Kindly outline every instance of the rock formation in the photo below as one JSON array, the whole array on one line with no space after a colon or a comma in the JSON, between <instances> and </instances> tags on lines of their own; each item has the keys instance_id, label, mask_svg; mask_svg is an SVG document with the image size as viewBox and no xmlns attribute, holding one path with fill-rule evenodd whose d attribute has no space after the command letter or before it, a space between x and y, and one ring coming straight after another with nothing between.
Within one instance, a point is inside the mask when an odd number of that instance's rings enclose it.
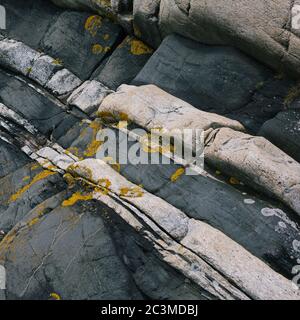
<instances>
[{"instance_id":1,"label":"rock formation","mask_svg":"<svg viewBox=\"0 0 300 320\"><path fill-rule=\"evenodd\" d=\"M1 299L192 299L199 300L300 299L299 287L295 280L295 266L300 265L300 115L299 110L300 34L293 23L293 6L298 5L298 1L281 1L119 0L104 1L64 0L2 0L7 13L7 29L0 32L0 265L6 268L6 290L0 290ZM159 156L162 162L154 165L116 161L97 155L105 143L99 138L108 128L114 133L119 146L129 135L131 140L122 151L127 155L134 143L148 156ZM175 149L176 144L185 142L181 133L186 129L200 129L203 133L204 168L180 158ZM171 138L169 146L150 149L144 142L151 130L157 130L163 138ZM194 137L187 146L196 156L199 146ZM194 170L199 174L187 175L188 170Z\"/></svg>"}]
</instances>

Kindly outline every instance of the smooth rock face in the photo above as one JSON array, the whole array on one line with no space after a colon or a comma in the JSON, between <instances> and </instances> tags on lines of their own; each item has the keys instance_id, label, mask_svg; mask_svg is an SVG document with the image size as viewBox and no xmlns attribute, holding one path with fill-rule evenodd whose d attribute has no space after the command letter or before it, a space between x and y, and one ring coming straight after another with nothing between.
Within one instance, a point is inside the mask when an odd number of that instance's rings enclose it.
<instances>
[{"instance_id":1,"label":"smooth rock face","mask_svg":"<svg viewBox=\"0 0 300 320\"><path fill-rule=\"evenodd\" d=\"M259 135L263 136L288 154L300 163L300 114L299 110L289 110L277 114L276 117L266 122L260 130Z\"/></svg>"},{"instance_id":2,"label":"smooth rock face","mask_svg":"<svg viewBox=\"0 0 300 320\"><path fill-rule=\"evenodd\" d=\"M237 121L233 120L211 113L204 112L197 109L185 102L169 94L153 85L148 85L139 87L123 85L119 87L117 92L106 97L99 109L99 113L112 112L117 118L121 114L125 114L128 118L144 128L149 129L162 128L167 130L171 134L177 129L182 129L186 128L193 129L201 129L206 131L212 128L225 127L230 127L239 130L243 130L243 126Z\"/></svg>"},{"instance_id":3,"label":"smooth rock face","mask_svg":"<svg viewBox=\"0 0 300 320\"><path fill-rule=\"evenodd\" d=\"M248 129L255 133L267 119L268 120L284 109L284 99L293 83L283 80L276 80L270 70L232 47L216 46L207 46L176 35L172 35L167 37L132 83L136 85L154 84L171 94L191 104L195 107L205 111L215 112L240 121Z\"/></svg>"},{"instance_id":4,"label":"smooth rock face","mask_svg":"<svg viewBox=\"0 0 300 320\"><path fill-rule=\"evenodd\" d=\"M200 42L210 44L215 44L230 45L238 48L269 66L279 71L283 69L295 75L300 75L300 52L299 48L300 44L299 36L292 30L290 25L291 11L291 1L287 0L279 0L275 1L269 0L263 1L259 1L233 0L213 0L208 2L203 0L187 0L183 1L173 0L161 0L159 21L161 33L165 35L172 33L177 33Z\"/></svg>"},{"instance_id":5,"label":"smooth rock face","mask_svg":"<svg viewBox=\"0 0 300 320\"><path fill-rule=\"evenodd\" d=\"M141 41L136 38L132 37L126 37L120 45L116 49L109 58L107 62L106 60L103 65L100 65L99 70L97 69L92 76L92 78L102 83L111 89L115 90L122 84L129 84L136 76L144 66L150 57L153 52L153 50Z\"/></svg>"},{"instance_id":6,"label":"smooth rock face","mask_svg":"<svg viewBox=\"0 0 300 320\"><path fill-rule=\"evenodd\" d=\"M300 164L262 137L255 137L226 128L217 130L213 139L205 150L206 161L230 175L233 175L250 185L255 186L260 190L274 197L274 196L288 205L296 212L300 215Z\"/></svg>"}]
</instances>

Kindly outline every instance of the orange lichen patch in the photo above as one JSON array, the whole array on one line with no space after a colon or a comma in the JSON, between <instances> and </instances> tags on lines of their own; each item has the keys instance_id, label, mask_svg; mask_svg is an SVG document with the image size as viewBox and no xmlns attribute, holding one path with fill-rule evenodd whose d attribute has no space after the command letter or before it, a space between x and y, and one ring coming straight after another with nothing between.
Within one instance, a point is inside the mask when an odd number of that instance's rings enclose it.
<instances>
[{"instance_id":1,"label":"orange lichen patch","mask_svg":"<svg viewBox=\"0 0 300 320\"><path fill-rule=\"evenodd\" d=\"M31 170L33 171L41 167L38 163L36 163L31 166Z\"/></svg>"},{"instance_id":2,"label":"orange lichen patch","mask_svg":"<svg viewBox=\"0 0 300 320\"><path fill-rule=\"evenodd\" d=\"M34 218L27 223L27 226L31 227L38 223L39 222L39 218L37 217L35 218Z\"/></svg>"},{"instance_id":3,"label":"orange lichen patch","mask_svg":"<svg viewBox=\"0 0 300 320\"><path fill-rule=\"evenodd\" d=\"M58 59L54 59L52 62L52 64L57 65L62 65L63 63L63 61L61 59L57 58Z\"/></svg>"},{"instance_id":4,"label":"orange lichen patch","mask_svg":"<svg viewBox=\"0 0 300 320\"><path fill-rule=\"evenodd\" d=\"M35 176L30 183L26 185L15 193L15 194L10 197L10 202L15 201L19 198L21 197L21 195L30 189L32 185L33 185L39 181L44 179L48 177L49 176L56 174L57 173L49 170L44 170Z\"/></svg>"},{"instance_id":5,"label":"orange lichen patch","mask_svg":"<svg viewBox=\"0 0 300 320\"><path fill-rule=\"evenodd\" d=\"M50 299L51 298L55 300L62 300L60 296L61 295L59 295L56 293L51 293L50 295Z\"/></svg>"},{"instance_id":6,"label":"orange lichen patch","mask_svg":"<svg viewBox=\"0 0 300 320\"><path fill-rule=\"evenodd\" d=\"M101 54L104 50L103 46L99 44L94 44L92 47L92 53L96 55Z\"/></svg>"},{"instance_id":7,"label":"orange lichen patch","mask_svg":"<svg viewBox=\"0 0 300 320\"><path fill-rule=\"evenodd\" d=\"M229 183L233 185L239 185L240 183L240 181L233 177L232 176L229 180Z\"/></svg>"},{"instance_id":8,"label":"orange lichen patch","mask_svg":"<svg viewBox=\"0 0 300 320\"><path fill-rule=\"evenodd\" d=\"M143 151L147 153L159 153L163 154L166 153L174 153L175 149L175 147L170 144L166 145L162 145L159 141L152 139L152 135L149 133L148 133L141 138L141 143Z\"/></svg>"},{"instance_id":9,"label":"orange lichen patch","mask_svg":"<svg viewBox=\"0 0 300 320\"><path fill-rule=\"evenodd\" d=\"M67 155L70 154L72 154L78 157L79 155L79 149L76 147L70 147L65 151Z\"/></svg>"},{"instance_id":10,"label":"orange lichen patch","mask_svg":"<svg viewBox=\"0 0 300 320\"><path fill-rule=\"evenodd\" d=\"M84 156L87 157L91 157L95 156L98 151L98 150L101 146L104 143L101 141L93 140L88 146L85 152L84 151Z\"/></svg>"},{"instance_id":11,"label":"orange lichen patch","mask_svg":"<svg viewBox=\"0 0 300 320\"><path fill-rule=\"evenodd\" d=\"M102 24L102 17L101 17L97 15L93 15L89 17L88 17L85 23L85 27L84 25L85 30L87 30L93 37L97 35L98 29L101 28Z\"/></svg>"},{"instance_id":12,"label":"orange lichen patch","mask_svg":"<svg viewBox=\"0 0 300 320\"><path fill-rule=\"evenodd\" d=\"M111 185L111 181L108 179L100 179L97 183L97 185L94 190L99 193L104 194L102 195L107 195L110 190Z\"/></svg>"},{"instance_id":13,"label":"orange lichen patch","mask_svg":"<svg viewBox=\"0 0 300 320\"><path fill-rule=\"evenodd\" d=\"M110 35L109 34L105 34L104 36L103 34L103 39L106 41L110 39Z\"/></svg>"},{"instance_id":14,"label":"orange lichen patch","mask_svg":"<svg viewBox=\"0 0 300 320\"><path fill-rule=\"evenodd\" d=\"M67 183L69 187L69 188L73 188L74 187L76 183L75 179L70 173L66 173L63 177Z\"/></svg>"},{"instance_id":15,"label":"orange lichen patch","mask_svg":"<svg viewBox=\"0 0 300 320\"><path fill-rule=\"evenodd\" d=\"M91 122L89 126L93 131L91 142L90 142L85 151L84 154L85 157L93 157L97 152L100 147L103 143L103 141L96 140L97 138L98 131L102 129L102 126L100 122L96 120L92 122Z\"/></svg>"},{"instance_id":16,"label":"orange lichen patch","mask_svg":"<svg viewBox=\"0 0 300 320\"><path fill-rule=\"evenodd\" d=\"M80 192L76 192L68 199L64 201L63 201L62 205L63 207L67 207L75 205L78 201L85 201L92 200L93 198L93 194L91 193L89 193L85 195Z\"/></svg>"},{"instance_id":17,"label":"orange lichen patch","mask_svg":"<svg viewBox=\"0 0 300 320\"><path fill-rule=\"evenodd\" d=\"M133 55L137 55L152 54L154 50L141 41L137 39L132 39L130 44L131 46L131 52Z\"/></svg>"},{"instance_id":18,"label":"orange lichen patch","mask_svg":"<svg viewBox=\"0 0 300 320\"><path fill-rule=\"evenodd\" d=\"M184 168L180 168L170 177L172 178L170 178L172 182L176 182L185 172L185 169Z\"/></svg>"},{"instance_id":19,"label":"orange lichen patch","mask_svg":"<svg viewBox=\"0 0 300 320\"><path fill-rule=\"evenodd\" d=\"M144 191L138 186L134 187L126 187L120 188L120 195L121 197L134 198L142 197L144 195Z\"/></svg>"}]
</instances>

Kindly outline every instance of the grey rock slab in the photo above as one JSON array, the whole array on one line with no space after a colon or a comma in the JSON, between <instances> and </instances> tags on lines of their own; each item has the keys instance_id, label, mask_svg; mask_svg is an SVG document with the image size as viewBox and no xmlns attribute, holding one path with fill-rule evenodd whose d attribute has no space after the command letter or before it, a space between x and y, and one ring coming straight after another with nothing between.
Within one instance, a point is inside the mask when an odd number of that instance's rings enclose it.
<instances>
[{"instance_id":1,"label":"grey rock slab","mask_svg":"<svg viewBox=\"0 0 300 320\"><path fill-rule=\"evenodd\" d=\"M113 90L115 90L122 84L129 84L137 75L144 66L152 54L153 50L144 43L136 38L128 36L123 41L114 51L107 61L104 66L100 65L99 70L95 70L92 78L102 83Z\"/></svg>"},{"instance_id":2,"label":"grey rock slab","mask_svg":"<svg viewBox=\"0 0 300 320\"><path fill-rule=\"evenodd\" d=\"M178 0L161 0L159 21L161 33L165 36L171 33L177 33L200 42L210 44L230 45L239 48L247 54L259 60L265 64L278 71L284 70L291 73L296 76L300 74L299 51L299 46L300 42L299 38L290 27L290 20L292 13L292 8L291 1L287 0L279 1L268 0L264 1L253 1L241 0L237 1L217 0L210 1L198 0L176 1Z\"/></svg>"},{"instance_id":3,"label":"grey rock slab","mask_svg":"<svg viewBox=\"0 0 300 320\"><path fill-rule=\"evenodd\" d=\"M0 42L0 64L1 66L22 74L25 75L29 74L33 65L34 61L41 55L37 52L21 42L16 41L11 39L5 39Z\"/></svg>"},{"instance_id":4,"label":"grey rock slab","mask_svg":"<svg viewBox=\"0 0 300 320\"><path fill-rule=\"evenodd\" d=\"M105 18L85 12L67 11L61 14L54 24L51 25L44 38L41 47L47 54L57 59L61 60L65 67L74 73L83 80L87 80L94 70L117 43L122 34L121 27Z\"/></svg>"},{"instance_id":5,"label":"grey rock slab","mask_svg":"<svg viewBox=\"0 0 300 320\"><path fill-rule=\"evenodd\" d=\"M263 123L273 117L285 107L284 100L293 84L293 81L275 79L272 71L233 47L204 45L177 35L171 35L166 37L158 49L149 60L141 71L133 81L132 84L138 85L153 84L200 109L206 111L214 112L238 120L248 129L256 133Z\"/></svg>"},{"instance_id":6,"label":"grey rock slab","mask_svg":"<svg viewBox=\"0 0 300 320\"><path fill-rule=\"evenodd\" d=\"M53 135L60 136L70 128L79 119L71 114L66 113L66 110L62 109L60 104L55 102L54 100L47 97L16 77L0 71L0 97L3 103L14 111L22 116L26 119L41 132L46 135Z\"/></svg>"},{"instance_id":7,"label":"grey rock slab","mask_svg":"<svg viewBox=\"0 0 300 320\"><path fill-rule=\"evenodd\" d=\"M230 128L224 128L216 131L215 136L205 150L205 158L207 162L230 175L235 176L249 185L262 191L282 201L293 209L296 213L300 214L300 164L271 143L266 139L262 137L256 137L229 129Z\"/></svg>"},{"instance_id":8,"label":"grey rock slab","mask_svg":"<svg viewBox=\"0 0 300 320\"><path fill-rule=\"evenodd\" d=\"M55 21L62 10L49 1L41 0L26 0L26 3L22 0L2 0L1 3L6 9L6 20L7 27L6 32L9 37L21 41L36 50L40 49L40 44L45 34L49 28Z\"/></svg>"},{"instance_id":9,"label":"grey rock slab","mask_svg":"<svg viewBox=\"0 0 300 320\"><path fill-rule=\"evenodd\" d=\"M1 139L0 140L0 178L2 178L8 174L14 171L30 162L30 159L22 152L15 146Z\"/></svg>"},{"instance_id":10,"label":"grey rock slab","mask_svg":"<svg viewBox=\"0 0 300 320\"><path fill-rule=\"evenodd\" d=\"M45 87L49 90L55 95L61 97L70 95L73 91L81 85L82 81L67 69L64 69L57 71L46 84Z\"/></svg>"},{"instance_id":11,"label":"grey rock slab","mask_svg":"<svg viewBox=\"0 0 300 320\"><path fill-rule=\"evenodd\" d=\"M259 134L267 139L277 146L282 150L288 154L300 163L300 110L286 110L288 111L281 112L276 115L276 117L264 123L259 133Z\"/></svg>"},{"instance_id":12,"label":"grey rock slab","mask_svg":"<svg viewBox=\"0 0 300 320\"><path fill-rule=\"evenodd\" d=\"M75 106L84 112L90 115L96 111L105 97L112 92L108 88L98 81L93 80L91 81L87 81L83 83L80 87L73 91L70 97L68 98L67 103L72 106Z\"/></svg>"}]
</instances>

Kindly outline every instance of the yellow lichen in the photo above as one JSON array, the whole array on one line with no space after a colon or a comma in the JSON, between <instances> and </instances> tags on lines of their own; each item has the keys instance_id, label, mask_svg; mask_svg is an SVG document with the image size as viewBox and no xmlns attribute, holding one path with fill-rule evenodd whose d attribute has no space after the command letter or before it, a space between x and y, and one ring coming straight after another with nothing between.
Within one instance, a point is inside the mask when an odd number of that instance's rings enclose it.
<instances>
[{"instance_id":1,"label":"yellow lichen","mask_svg":"<svg viewBox=\"0 0 300 320\"><path fill-rule=\"evenodd\" d=\"M26 181L30 179L30 176L26 176L21 180L25 182Z\"/></svg>"},{"instance_id":2,"label":"yellow lichen","mask_svg":"<svg viewBox=\"0 0 300 320\"><path fill-rule=\"evenodd\" d=\"M86 201L91 200L93 199L93 195L92 193L84 194L80 193L82 192L76 192L68 199L64 201L63 201L62 205L63 207L67 207L75 205L78 201Z\"/></svg>"},{"instance_id":3,"label":"yellow lichen","mask_svg":"<svg viewBox=\"0 0 300 320\"><path fill-rule=\"evenodd\" d=\"M104 142L100 141L94 140L87 146L87 148L84 153L84 156L87 157L93 157L95 155L102 144Z\"/></svg>"},{"instance_id":4,"label":"yellow lichen","mask_svg":"<svg viewBox=\"0 0 300 320\"><path fill-rule=\"evenodd\" d=\"M73 188L74 187L76 182L75 181L74 177L69 173L66 173L63 177L67 183L69 187L69 188Z\"/></svg>"},{"instance_id":5,"label":"yellow lichen","mask_svg":"<svg viewBox=\"0 0 300 320\"><path fill-rule=\"evenodd\" d=\"M103 34L103 39L106 41L110 39L110 35L109 34L105 34L104 36Z\"/></svg>"},{"instance_id":6,"label":"yellow lichen","mask_svg":"<svg viewBox=\"0 0 300 320\"><path fill-rule=\"evenodd\" d=\"M92 53L96 55L101 54L104 50L103 46L99 44L94 44L92 47Z\"/></svg>"},{"instance_id":7,"label":"yellow lichen","mask_svg":"<svg viewBox=\"0 0 300 320\"><path fill-rule=\"evenodd\" d=\"M51 298L55 300L62 300L59 294L55 293L51 293L50 295L50 299Z\"/></svg>"},{"instance_id":8,"label":"yellow lichen","mask_svg":"<svg viewBox=\"0 0 300 320\"><path fill-rule=\"evenodd\" d=\"M240 181L233 177L232 176L229 180L229 183L233 185L239 185L240 183Z\"/></svg>"},{"instance_id":9,"label":"yellow lichen","mask_svg":"<svg viewBox=\"0 0 300 320\"><path fill-rule=\"evenodd\" d=\"M39 218L37 217L35 218L34 218L26 224L29 225L27 226L31 227L38 223L39 222Z\"/></svg>"},{"instance_id":10,"label":"yellow lichen","mask_svg":"<svg viewBox=\"0 0 300 320\"><path fill-rule=\"evenodd\" d=\"M134 198L142 197L144 195L144 191L138 186L134 186L136 187L124 187L120 188L120 195L121 197Z\"/></svg>"},{"instance_id":11,"label":"yellow lichen","mask_svg":"<svg viewBox=\"0 0 300 320\"><path fill-rule=\"evenodd\" d=\"M49 170L45 170L41 172L34 177L31 182L23 187L10 197L10 202L15 201L19 198L21 197L21 195L30 189L32 185L33 185L39 181L44 179L48 177L49 176L56 174L57 173Z\"/></svg>"},{"instance_id":12,"label":"yellow lichen","mask_svg":"<svg viewBox=\"0 0 300 320\"><path fill-rule=\"evenodd\" d=\"M142 55L149 54L153 53L153 49L151 48L141 41L137 39L132 39L130 45L131 43L131 53L134 55Z\"/></svg>"},{"instance_id":13,"label":"yellow lichen","mask_svg":"<svg viewBox=\"0 0 300 320\"><path fill-rule=\"evenodd\" d=\"M93 37L97 35L98 30L102 25L102 17L101 17L97 15L93 15L89 17L88 17L85 23L85 27L84 25L85 30L87 30Z\"/></svg>"},{"instance_id":14,"label":"yellow lichen","mask_svg":"<svg viewBox=\"0 0 300 320\"><path fill-rule=\"evenodd\" d=\"M184 168L180 168L170 177L172 178L170 178L172 182L176 182L185 172L185 169Z\"/></svg>"},{"instance_id":15,"label":"yellow lichen","mask_svg":"<svg viewBox=\"0 0 300 320\"><path fill-rule=\"evenodd\" d=\"M52 62L52 64L57 65L62 65L63 63L63 61L61 59L57 58L58 59L54 59Z\"/></svg>"}]
</instances>

